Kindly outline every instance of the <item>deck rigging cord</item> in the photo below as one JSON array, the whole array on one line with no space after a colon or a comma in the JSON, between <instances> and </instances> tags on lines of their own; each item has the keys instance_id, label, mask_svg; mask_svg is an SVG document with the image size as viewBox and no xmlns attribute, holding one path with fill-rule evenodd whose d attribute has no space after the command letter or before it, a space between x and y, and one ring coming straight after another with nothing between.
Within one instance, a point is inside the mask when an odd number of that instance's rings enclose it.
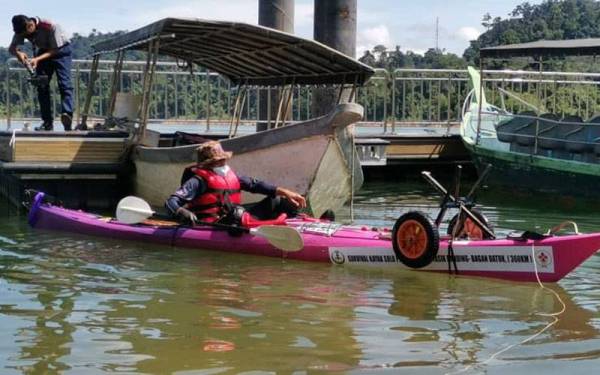
<instances>
[{"instance_id":1,"label":"deck rigging cord","mask_svg":"<svg viewBox=\"0 0 600 375\"><path fill-rule=\"evenodd\" d=\"M509 345L493 354L483 362L470 365L460 370L446 373L444 375L450 375L462 373L487 364L498 357L500 355L510 350L533 340L555 325L560 321L559 316L563 314L566 310L566 305L560 296L557 292L545 286L541 281L539 277L539 273L537 267L537 263L535 260L535 246L532 242L531 253L537 282L541 289L548 291L555 297L562 307L559 311L551 313L545 313L541 312L535 313L539 316L550 317L554 319L536 333L517 343Z\"/></svg>"},{"instance_id":2,"label":"deck rigging cord","mask_svg":"<svg viewBox=\"0 0 600 375\"><path fill-rule=\"evenodd\" d=\"M457 238L460 227L461 229L465 225L463 215L463 208L462 204L459 208L456 225L452 228L452 232L451 237L448 242L447 255L448 273L451 274L453 273L457 275L459 274L455 255L453 247L453 241Z\"/></svg>"}]
</instances>

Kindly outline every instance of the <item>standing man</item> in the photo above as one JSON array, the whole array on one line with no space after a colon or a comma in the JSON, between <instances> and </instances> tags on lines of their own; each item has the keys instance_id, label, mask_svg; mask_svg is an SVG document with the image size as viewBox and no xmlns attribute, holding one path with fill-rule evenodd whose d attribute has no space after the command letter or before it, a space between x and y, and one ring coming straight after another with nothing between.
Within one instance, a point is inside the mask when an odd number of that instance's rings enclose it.
<instances>
[{"instance_id":1,"label":"standing man","mask_svg":"<svg viewBox=\"0 0 600 375\"><path fill-rule=\"evenodd\" d=\"M73 107L73 87L71 81L71 69L72 61L70 44L61 27L57 24L36 17L32 18L24 15L15 15L12 19L14 34L12 41L9 47L9 52L16 57L25 66L28 62L38 75L46 75L49 83L53 74L56 72L61 99L61 121L66 132L71 130ZM43 122L36 130L53 130L53 113L49 85L39 85L37 88L41 114ZM24 44L26 38L33 45L34 57L30 59L23 51L19 50L19 46Z\"/></svg>"}]
</instances>

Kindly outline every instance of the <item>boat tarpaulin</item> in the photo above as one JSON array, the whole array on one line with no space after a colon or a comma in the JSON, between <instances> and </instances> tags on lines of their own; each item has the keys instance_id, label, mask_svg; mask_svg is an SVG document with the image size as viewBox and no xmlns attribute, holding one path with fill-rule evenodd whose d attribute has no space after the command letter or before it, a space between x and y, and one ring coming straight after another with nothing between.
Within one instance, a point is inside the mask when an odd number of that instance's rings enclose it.
<instances>
[{"instance_id":1,"label":"boat tarpaulin","mask_svg":"<svg viewBox=\"0 0 600 375\"><path fill-rule=\"evenodd\" d=\"M234 22L193 19L166 18L141 28L98 43L93 46L95 55L125 50L136 50L147 51L149 42L160 38L158 54L169 56L178 60L193 63L227 77L235 84L243 84L265 86L277 86L289 84L364 84L374 73L373 69L362 63L318 42L262 26Z\"/></svg>"}]
</instances>

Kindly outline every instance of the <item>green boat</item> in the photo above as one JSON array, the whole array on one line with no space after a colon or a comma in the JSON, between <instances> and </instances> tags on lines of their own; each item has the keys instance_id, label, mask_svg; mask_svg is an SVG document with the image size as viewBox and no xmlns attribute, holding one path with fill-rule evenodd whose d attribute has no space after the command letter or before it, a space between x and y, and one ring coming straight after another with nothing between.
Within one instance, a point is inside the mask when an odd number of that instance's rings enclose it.
<instances>
[{"instance_id":1,"label":"green boat","mask_svg":"<svg viewBox=\"0 0 600 375\"><path fill-rule=\"evenodd\" d=\"M492 170L487 181L490 187L498 186L564 195L597 197L597 187L600 183L600 115L592 116L586 119L572 115L560 115L543 111L517 97L514 98L524 105L528 110L513 114L506 109L502 99L503 108L489 103L486 99L482 78L483 68L479 70L469 66L468 70L473 87L463 106L460 135L480 173L491 163ZM578 40L543 41L486 48L480 49L481 68L486 58L535 57L541 68L543 58L572 55L597 55L600 51L600 39L582 39ZM503 89L496 87L502 94L515 95ZM542 83L542 72L540 67L539 77Z\"/></svg>"}]
</instances>

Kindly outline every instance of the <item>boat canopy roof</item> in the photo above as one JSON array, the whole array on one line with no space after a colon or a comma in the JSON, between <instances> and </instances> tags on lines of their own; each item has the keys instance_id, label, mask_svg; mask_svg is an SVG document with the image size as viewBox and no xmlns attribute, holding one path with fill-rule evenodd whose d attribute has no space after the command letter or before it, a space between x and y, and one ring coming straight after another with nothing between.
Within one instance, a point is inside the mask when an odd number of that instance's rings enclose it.
<instances>
[{"instance_id":1,"label":"boat canopy roof","mask_svg":"<svg viewBox=\"0 0 600 375\"><path fill-rule=\"evenodd\" d=\"M320 43L266 27L242 23L222 21L213 21L197 19L165 18L141 28L95 44L93 55L126 50L138 50L147 51L151 41L160 39L158 54L195 64L228 77L235 84L244 84L264 86L277 86L289 84L364 84L374 73L373 69L362 63Z\"/></svg>"},{"instance_id":2,"label":"boat canopy roof","mask_svg":"<svg viewBox=\"0 0 600 375\"><path fill-rule=\"evenodd\" d=\"M539 56L556 57L554 56L591 55L600 54L600 38L589 38L587 39L555 40L541 40L533 42L518 44L514 44L483 48L480 51L480 58L505 58L520 57Z\"/></svg>"}]
</instances>

